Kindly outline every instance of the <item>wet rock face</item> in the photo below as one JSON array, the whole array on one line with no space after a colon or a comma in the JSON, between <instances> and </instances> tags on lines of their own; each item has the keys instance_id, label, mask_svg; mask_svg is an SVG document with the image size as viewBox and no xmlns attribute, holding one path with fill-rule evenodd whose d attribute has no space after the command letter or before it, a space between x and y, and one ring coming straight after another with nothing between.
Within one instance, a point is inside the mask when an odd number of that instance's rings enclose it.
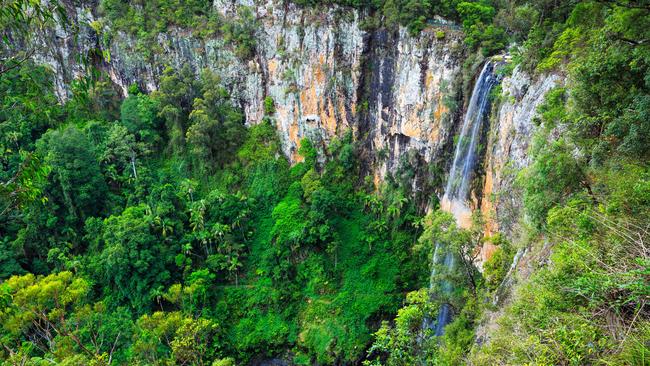
<instances>
[{"instance_id":1,"label":"wet rock face","mask_svg":"<svg viewBox=\"0 0 650 366\"><path fill-rule=\"evenodd\" d=\"M517 68L511 76L504 78L502 85L501 103L497 110L497 114L493 120L488 140L487 151L484 164L485 168L481 209L487 219L486 232L490 234L500 232L513 239L513 235L522 231L516 230L523 217L521 192L514 185L517 172L531 164L528 149L536 127L534 120L537 116L537 108L542 103L547 92L564 82L563 78L555 74L542 75L534 79Z\"/></svg>"},{"instance_id":2,"label":"wet rock face","mask_svg":"<svg viewBox=\"0 0 650 366\"><path fill-rule=\"evenodd\" d=\"M244 111L248 125L258 123L264 116L264 98L273 98L276 111L273 115L282 139L284 152L293 163L303 158L297 153L301 138L308 137L324 144L349 129L368 146L368 164L378 182L399 167L401 157L410 154L412 161L430 162L435 160L449 141L455 120L450 110L454 93L454 80L458 77L463 57L460 36L456 31L445 29L445 37L435 37L433 30L424 31L417 37L410 36L404 28L390 31L383 29L367 32L360 28L361 15L355 10L333 6L326 9L303 8L276 0L214 0L214 9L228 19L237 17L239 7L250 7L257 21L256 46L252 56L246 59L237 58L232 44L227 44L219 37L204 39L194 36L191 31L172 28L157 36L157 50L147 55L132 36L119 32L111 32L109 24L105 23L102 33L112 35L107 43L88 26L81 26L83 36L74 41L62 30L44 37L45 45L40 60L53 66L57 74L57 88L62 98L69 94L68 83L83 72L75 57L95 48L110 52L110 59L100 63L125 96L129 85L135 82L148 91L156 90L161 73L166 66L179 67L187 63L197 72L206 66L221 76L221 81ZM79 24L88 24L97 20L94 9L76 8L74 17Z\"/></svg>"},{"instance_id":3,"label":"wet rock face","mask_svg":"<svg viewBox=\"0 0 650 366\"><path fill-rule=\"evenodd\" d=\"M387 172L394 172L399 166L401 157L412 151L426 162L434 161L449 140L455 119L450 107L455 91L454 82L460 72L462 55L455 51L459 46L458 36L450 35L448 39L438 40L429 32L425 31L417 38L409 36L404 27L393 33L386 30L379 30L368 36L369 49L366 60L365 90L360 93L364 99L360 101L366 114L360 117L359 129L362 135L367 134L372 151L385 151L388 158L376 162L378 179L384 179Z\"/></svg>"}]
</instances>

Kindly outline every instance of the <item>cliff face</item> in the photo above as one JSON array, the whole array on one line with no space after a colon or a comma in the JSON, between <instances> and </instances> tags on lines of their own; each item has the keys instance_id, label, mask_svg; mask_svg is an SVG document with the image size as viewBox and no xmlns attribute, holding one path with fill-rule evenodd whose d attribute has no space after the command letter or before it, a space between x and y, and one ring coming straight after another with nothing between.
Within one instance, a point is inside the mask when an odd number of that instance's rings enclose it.
<instances>
[{"instance_id":1,"label":"cliff face","mask_svg":"<svg viewBox=\"0 0 650 366\"><path fill-rule=\"evenodd\" d=\"M515 242L519 239L517 235L521 234L520 225L524 219L522 204L522 194L515 184L517 173L531 163L528 151L536 126L537 108L542 103L547 92L564 82L563 78L555 74L542 75L535 79L516 68L512 75L504 78L502 82L502 92L493 116L487 140L487 150L485 156L481 198L479 207L486 221L485 232L489 235L499 232ZM487 260L496 248L490 244L484 244L479 257L481 262Z\"/></svg>"},{"instance_id":2,"label":"cliff face","mask_svg":"<svg viewBox=\"0 0 650 366\"><path fill-rule=\"evenodd\" d=\"M202 39L187 31L172 28L156 37L160 51L146 55L133 37L120 32L112 34L107 22L97 31L86 25L98 21L93 8L71 8L81 31L75 40L63 28L43 37L42 51L38 55L40 61L50 64L55 69L58 93L65 99L70 81L84 72L78 56L100 51L108 55L100 64L125 95L130 84L136 82L149 91L155 90L165 65L177 67L188 64L197 72L206 67L215 71L245 113L248 125L258 123L264 116L264 98L272 97L275 107L274 120L280 133L285 154L293 163L301 160L298 150L301 138L306 137L324 144L349 129L364 143L365 160L377 183L404 164L416 171L411 184L420 189L429 177L426 172L428 164L437 163L440 170L445 171L453 148L453 135L462 118L462 99L460 95L462 54L461 35L450 29L443 29L444 37L429 28L414 38L403 28L392 31L381 29L366 33L360 25L362 14L354 10L332 7L325 11L299 7L277 1L215 0L214 7L225 18L237 17L239 8L246 6L252 10L257 23L255 35L256 46L252 56L246 59L238 58L232 46L219 37ZM480 208L487 218L486 233L501 231L511 236L520 216L521 200L513 185L516 172L528 164L526 152L534 128L533 117L546 92L558 82L559 76L550 75L533 80L524 73L517 70L502 81L502 96L493 110L484 153L482 192L473 192L475 210ZM489 249L482 257L489 257Z\"/></svg>"},{"instance_id":3,"label":"cliff face","mask_svg":"<svg viewBox=\"0 0 650 366\"><path fill-rule=\"evenodd\" d=\"M481 209L490 218L487 228L489 232L501 232L512 236L523 213L520 212L521 198L514 185L517 172L529 165L530 159L528 153L529 145L536 128L535 120L538 106L542 103L547 92L553 88L563 83L562 78L555 74L544 75L534 79L517 68L511 76L504 78L502 85L501 101L490 127L485 163L485 171Z\"/></svg>"},{"instance_id":4,"label":"cliff face","mask_svg":"<svg viewBox=\"0 0 650 366\"><path fill-rule=\"evenodd\" d=\"M221 37L202 39L188 31L172 28L157 36L160 51L145 55L132 36L119 32L112 32L108 23L98 18L94 8L69 8L75 15L77 24L82 24L80 36L74 39L61 28L53 35L44 36L43 52L38 57L56 70L58 93L65 99L69 82L84 71L76 56L88 53L95 49L111 56L100 63L124 95L131 83L136 82L149 91L155 90L165 65L178 67L188 63L196 72L206 67L216 71L235 100L244 109L248 125L258 123L264 115L264 99L271 96L275 105L274 119L282 138L284 152L293 163L302 159L297 152L301 138L306 137L324 144L349 129L367 145L368 164L377 182L398 168L402 156L410 156L410 164L424 165L437 159L449 142L456 115L449 108L457 105L455 85L459 85L462 46L459 32L449 29L424 31L417 37L410 36L404 28L395 31L379 30L367 32L360 27L361 15L358 11L331 6L327 10L302 8L275 0L262 1L240 0L215 0L214 7L224 18L236 18L239 8L246 6L252 10L257 22L255 36L256 46L252 56L245 59L237 57L232 44L226 44ZM98 32L83 24L103 24Z\"/></svg>"},{"instance_id":5,"label":"cliff face","mask_svg":"<svg viewBox=\"0 0 650 366\"><path fill-rule=\"evenodd\" d=\"M197 72L204 68L212 68L221 78L221 82L244 111L248 125L258 123L264 116L264 98L272 97L275 107L274 120L280 133L285 154L293 163L301 160L298 150L301 138L308 137L321 146L350 129L364 145L364 160L376 183L405 166L414 173L410 177L413 187L421 191L429 178L428 165L437 163L439 173L446 171L453 148L453 137L462 119L463 101L471 96L461 96L461 65L464 59L461 34L451 28L427 29L417 36L411 36L405 29L364 31L361 25L363 15L355 10L333 6L326 9L303 8L276 0L215 0L213 7L226 19L236 18L243 7L251 9L255 19L255 49L245 60L237 56L233 44L226 43L220 36L200 38L191 31L171 28L157 36L156 50L144 53L135 37L121 32L112 32L110 23L98 17L95 8L67 8L80 31L76 38L63 28L40 36L41 50L37 55L39 61L50 64L55 71L57 91L63 100L68 95L70 82L85 71L78 55L93 56L125 96L130 84L136 82L148 91L156 90L160 76L167 65L178 68L187 63ZM481 209L487 219L486 230L488 234L500 231L511 237L521 217L521 198L513 185L516 172L528 164L527 150L534 128L533 117L546 92L559 82L559 76L549 75L534 79L516 69L513 74L502 81L502 97L495 103L485 145L481 190L473 191L474 209ZM488 257L492 249L484 248L483 259Z\"/></svg>"},{"instance_id":6,"label":"cliff face","mask_svg":"<svg viewBox=\"0 0 650 366\"><path fill-rule=\"evenodd\" d=\"M436 40L431 31L422 33L418 38L410 37L402 27L396 34L381 30L367 36L369 50L365 58L366 68L370 71L365 74L361 104L365 114L359 117L359 128L361 137L367 134L371 151L383 152L385 159L378 162L379 169L376 173L376 178L383 179L387 172L395 171L402 162L421 165L432 162L439 158L447 144L451 142L451 133L460 116L452 109L460 102L455 99L460 77L460 67L463 56L454 50L460 49L459 39L453 34L446 35L446 39Z\"/></svg>"}]
</instances>

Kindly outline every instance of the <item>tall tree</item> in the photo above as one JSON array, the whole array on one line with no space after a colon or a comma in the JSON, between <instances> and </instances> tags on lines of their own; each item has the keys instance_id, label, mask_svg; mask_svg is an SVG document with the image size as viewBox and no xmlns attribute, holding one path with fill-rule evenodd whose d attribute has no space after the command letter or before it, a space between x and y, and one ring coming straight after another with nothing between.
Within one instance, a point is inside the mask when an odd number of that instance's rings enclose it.
<instances>
[{"instance_id":1,"label":"tall tree","mask_svg":"<svg viewBox=\"0 0 650 366\"><path fill-rule=\"evenodd\" d=\"M174 251L163 241L159 240L155 233L154 218L149 207L145 205L126 208L121 215L112 216L104 220L102 224L89 227L89 238L94 238L93 250L97 251L97 255L90 259L89 266L92 274L105 289L107 296L117 304L128 304L138 313L143 312L151 307L155 292L164 288L171 276L167 266L173 259Z\"/></svg>"},{"instance_id":2,"label":"tall tree","mask_svg":"<svg viewBox=\"0 0 650 366\"><path fill-rule=\"evenodd\" d=\"M188 117L192 109L193 102L197 95L199 89L194 71L186 64L178 71L170 67L165 69L160 80L159 90L153 93L152 97L159 103L159 116L165 120L169 143L170 150L178 152L183 151L185 147L185 137L188 125Z\"/></svg>"},{"instance_id":3,"label":"tall tree","mask_svg":"<svg viewBox=\"0 0 650 366\"><path fill-rule=\"evenodd\" d=\"M68 224L79 224L89 217L98 215L102 211L106 198L107 187L100 170L99 164L93 147L87 135L75 127L68 127L61 130L52 130L45 134L42 139L38 141L38 151L52 168L51 181L47 188L49 198L62 204L67 210L65 217Z\"/></svg>"},{"instance_id":4,"label":"tall tree","mask_svg":"<svg viewBox=\"0 0 650 366\"><path fill-rule=\"evenodd\" d=\"M201 75L201 96L194 101L193 110L190 115L190 124L187 134L187 140L191 147L190 150L195 158L194 165L211 172L215 165L222 166L229 161L243 142L246 132L243 114L231 104L228 92L220 84L220 78L212 72L206 69Z\"/></svg>"}]
</instances>

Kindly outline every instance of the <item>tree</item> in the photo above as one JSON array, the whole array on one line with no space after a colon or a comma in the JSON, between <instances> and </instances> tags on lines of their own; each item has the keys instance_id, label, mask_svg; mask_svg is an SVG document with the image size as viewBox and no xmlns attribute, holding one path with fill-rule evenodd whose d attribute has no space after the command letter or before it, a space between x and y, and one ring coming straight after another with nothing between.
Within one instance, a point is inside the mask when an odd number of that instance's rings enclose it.
<instances>
[{"instance_id":1,"label":"tree","mask_svg":"<svg viewBox=\"0 0 650 366\"><path fill-rule=\"evenodd\" d=\"M3 219L21 205L28 204L38 198L42 198L42 187L49 173L47 165L37 156L33 154L35 147L35 142L47 129L55 125L62 114L62 110L51 88L52 74L45 67L37 66L30 62L26 62L17 67L5 71L0 78L0 218ZM7 11L3 8L0 12Z\"/></svg>"},{"instance_id":2,"label":"tree","mask_svg":"<svg viewBox=\"0 0 650 366\"><path fill-rule=\"evenodd\" d=\"M267 116L273 115L275 112L275 104L273 98L270 96L266 96L263 103L264 105L264 111Z\"/></svg>"},{"instance_id":3,"label":"tree","mask_svg":"<svg viewBox=\"0 0 650 366\"><path fill-rule=\"evenodd\" d=\"M65 108L67 120L79 124L89 120L113 121L119 118L119 109L121 101L120 91L118 87L107 75L103 74L90 66L90 70L85 71L84 77L74 79L69 85L71 93L71 98L65 102Z\"/></svg>"},{"instance_id":4,"label":"tree","mask_svg":"<svg viewBox=\"0 0 650 366\"><path fill-rule=\"evenodd\" d=\"M463 27L468 28L479 23L488 24L492 19L495 14L495 9L491 6L483 2L462 2L457 5L457 9L463 23Z\"/></svg>"},{"instance_id":5,"label":"tree","mask_svg":"<svg viewBox=\"0 0 650 366\"><path fill-rule=\"evenodd\" d=\"M150 148L156 147L160 142L160 136L158 131L160 122L157 113L158 107L158 101L145 94L137 93L139 94L131 95L122 102L120 110L120 120L122 125L127 129L130 134L134 135L136 141L146 144Z\"/></svg>"},{"instance_id":6,"label":"tree","mask_svg":"<svg viewBox=\"0 0 650 366\"><path fill-rule=\"evenodd\" d=\"M424 217L424 231L419 239L419 244L424 248L428 248L432 259L431 294L439 304L445 303L452 307L453 313L458 314L467 300L464 290L468 288L473 296L477 295L480 275L474 265L474 260L477 254L476 248L480 243L481 232L479 224L472 230L466 230L458 227L455 219L450 213L439 210Z\"/></svg>"},{"instance_id":7,"label":"tree","mask_svg":"<svg viewBox=\"0 0 650 366\"><path fill-rule=\"evenodd\" d=\"M175 284L170 287L164 297L168 301L179 306L186 313L194 314L196 316L204 315L204 313L210 313L209 308L210 304L215 300L215 289L213 286L216 282L216 275L207 269L202 269L193 272L188 276L184 287L180 284Z\"/></svg>"},{"instance_id":8,"label":"tree","mask_svg":"<svg viewBox=\"0 0 650 366\"><path fill-rule=\"evenodd\" d=\"M463 1L456 6L461 19L465 33L465 43L471 48L482 47L482 53L486 56L497 51L502 49L505 45L505 33L503 29L492 24L492 20L496 12L495 8L484 2L469 2Z\"/></svg>"},{"instance_id":9,"label":"tree","mask_svg":"<svg viewBox=\"0 0 650 366\"><path fill-rule=\"evenodd\" d=\"M409 31L412 35L418 35L426 26L427 15L430 14L430 6L431 2L427 0L407 0L400 8L400 16L402 24L406 24Z\"/></svg>"},{"instance_id":10,"label":"tree","mask_svg":"<svg viewBox=\"0 0 650 366\"><path fill-rule=\"evenodd\" d=\"M435 350L434 338L425 336L426 329L422 325L436 312L435 304L431 303L426 288L406 294L406 304L398 310L393 326L386 321L382 322L381 326L374 334L374 340L372 345L368 350L368 360L363 363L367 366L384 365L395 366L402 366L418 364L427 359Z\"/></svg>"},{"instance_id":11,"label":"tree","mask_svg":"<svg viewBox=\"0 0 650 366\"><path fill-rule=\"evenodd\" d=\"M493 291L497 289L502 283L505 278L512 263L513 256L512 249L508 241L502 236L502 235L498 234L488 239L491 243L498 246L497 248L483 265L483 273L485 280L485 284L488 290Z\"/></svg>"},{"instance_id":12,"label":"tree","mask_svg":"<svg viewBox=\"0 0 650 366\"><path fill-rule=\"evenodd\" d=\"M122 184L128 182L129 180L138 178L138 174L136 165L137 159L142 157L149 153L148 144L141 142L137 142L135 136L128 132L127 128L118 124L114 124L110 129L107 134L104 153L101 157L101 161L105 166L105 174L109 176L111 180Z\"/></svg>"},{"instance_id":13,"label":"tree","mask_svg":"<svg viewBox=\"0 0 650 366\"><path fill-rule=\"evenodd\" d=\"M154 232L154 218L149 207L144 204L126 208L122 214L105 219L99 227L95 227L89 235L96 238L92 249L97 253L94 257L90 258L89 267L94 278L104 286L107 296L117 304L128 304L137 312L142 312L151 307L154 291L159 288L164 287L170 279L171 275L167 268L168 264L172 263L175 250L159 240Z\"/></svg>"},{"instance_id":14,"label":"tree","mask_svg":"<svg viewBox=\"0 0 650 366\"><path fill-rule=\"evenodd\" d=\"M231 105L228 92L220 84L219 77L207 69L201 73L201 96L195 99L193 109L190 115L190 124L187 134L187 141L195 158L194 165L201 170L212 171L214 165L222 166L231 159L244 140L246 132L243 115L236 108Z\"/></svg>"},{"instance_id":15,"label":"tree","mask_svg":"<svg viewBox=\"0 0 650 366\"><path fill-rule=\"evenodd\" d=\"M36 273L47 273L51 265L62 260L61 255L75 255L85 248L80 235L85 219L102 214L106 202L107 188L95 156L95 152L86 134L75 127L70 127L60 130L50 130L38 141L35 155L51 168L47 170L47 180L41 188L45 199L33 202L21 210L22 215L13 245L22 255L25 267ZM53 257L49 257L49 251L56 248L57 254ZM35 184L37 180L28 183ZM49 259L54 260L47 264Z\"/></svg>"},{"instance_id":16,"label":"tree","mask_svg":"<svg viewBox=\"0 0 650 366\"><path fill-rule=\"evenodd\" d=\"M165 68L160 79L160 87L156 92L152 93L152 97L159 106L158 116L164 119L166 130L169 140L169 147L172 151L179 152L183 151L185 146L185 138L188 122L188 117L192 109L192 105L199 89L194 71L185 63L179 72L170 67Z\"/></svg>"},{"instance_id":17,"label":"tree","mask_svg":"<svg viewBox=\"0 0 650 366\"><path fill-rule=\"evenodd\" d=\"M244 254L245 245L252 230L250 226L252 201L241 194L231 195L216 190L207 195L206 199L195 202L192 206L190 213L190 224L193 238L204 250L205 264L214 272L227 272L230 278L234 277L236 284L238 280L238 272L241 267Z\"/></svg>"},{"instance_id":18,"label":"tree","mask_svg":"<svg viewBox=\"0 0 650 366\"><path fill-rule=\"evenodd\" d=\"M0 286L0 299L3 303L3 309L0 313L0 321L4 325L0 332L0 340L11 358L24 358L30 354L24 354L26 343L33 350L32 354L55 357L59 361L73 360L88 362L93 359L99 365L109 365L112 359L120 338L120 331L124 332L124 338L128 337L128 323L116 317L112 321L110 316L106 316L105 309L101 303L92 305L88 302L91 289L90 282L65 271L38 278L31 274L11 277ZM119 328L113 329L107 322L114 326L119 324Z\"/></svg>"},{"instance_id":19,"label":"tree","mask_svg":"<svg viewBox=\"0 0 650 366\"><path fill-rule=\"evenodd\" d=\"M134 361L150 364L203 365L207 365L214 356L215 343L218 327L214 322L208 319L187 317L179 312L156 312L150 315L143 315L137 322L138 333L132 348L134 356Z\"/></svg>"},{"instance_id":20,"label":"tree","mask_svg":"<svg viewBox=\"0 0 650 366\"><path fill-rule=\"evenodd\" d=\"M572 194L584 187L590 187L586 176L567 145L566 141L561 140L540 148L535 156L535 160L531 166L520 173L519 180L524 188L524 203L532 222L540 229L545 223L548 210L555 205L562 203Z\"/></svg>"},{"instance_id":21,"label":"tree","mask_svg":"<svg viewBox=\"0 0 650 366\"><path fill-rule=\"evenodd\" d=\"M301 203L302 191L298 183L294 183L290 188L289 193L282 201L277 204L273 210L272 216L274 220L274 224L272 233L275 238L275 245L283 252L288 251L294 251L299 248L307 227L307 221L304 219L306 214Z\"/></svg>"},{"instance_id":22,"label":"tree","mask_svg":"<svg viewBox=\"0 0 650 366\"><path fill-rule=\"evenodd\" d=\"M10 213L18 207L32 203L38 198L41 198L42 203L46 202L47 198L42 196L44 186L52 168L49 165L43 164L39 158L29 153L23 153L24 158L15 175L9 180L0 185L0 219L4 219L4 216Z\"/></svg>"},{"instance_id":23,"label":"tree","mask_svg":"<svg viewBox=\"0 0 650 366\"><path fill-rule=\"evenodd\" d=\"M51 181L47 188L48 195L51 201L60 202L67 210L66 220L68 224L81 224L87 217L96 216L102 211L106 197L106 184L101 174L94 150L87 136L81 131L74 127L68 127L64 129L48 131L38 142L38 150L40 155L44 157L46 163L52 167L50 175Z\"/></svg>"}]
</instances>

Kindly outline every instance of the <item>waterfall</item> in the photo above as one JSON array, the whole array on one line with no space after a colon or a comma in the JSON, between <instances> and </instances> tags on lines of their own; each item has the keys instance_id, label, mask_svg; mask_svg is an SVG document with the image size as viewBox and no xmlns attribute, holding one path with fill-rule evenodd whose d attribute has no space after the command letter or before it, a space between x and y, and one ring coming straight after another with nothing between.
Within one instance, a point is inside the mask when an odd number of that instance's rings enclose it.
<instances>
[{"instance_id":1,"label":"waterfall","mask_svg":"<svg viewBox=\"0 0 650 366\"><path fill-rule=\"evenodd\" d=\"M449 175L447 183L441 203L442 209L452 213L461 227L468 227L470 222L471 210L465 201L469 198L469 188L474 175L476 162L476 149L480 139L480 131L484 121L488 117L490 104L490 93L493 87L499 82L499 78L494 74L494 64L488 61L484 66L475 84L455 150L453 163Z\"/></svg>"},{"instance_id":2,"label":"waterfall","mask_svg":"<svg viewBox=\"0 0 650 366\"><path fill-rule=\"evenodd\" d=\"M465 228L469 227L471 223L471 209L468 203L471 182L474 177L477 149L480 139L480 132L484 121L488 118L490 106L490 93L492 89L500 80L494 73L494 64L489 60L484 66L475 84L463 122L462 128L456 146L453 163L450 171L445 191L441 203L441 208L453 214L459 226ZM455 255L447 249L444 243L437 242L434 251L432 262L431 285L433 287L438 267L450 273L455 268ZM430 319L425 320L424 326L434 330L434 335L439 336L444 333L444 327L452 320L452 312L449 304L445 303L440 308L435 325ZM452 284L444 279L441 285L441 291L445 294L450 294L453 289Z\"/></svg>"}]
</instances>

